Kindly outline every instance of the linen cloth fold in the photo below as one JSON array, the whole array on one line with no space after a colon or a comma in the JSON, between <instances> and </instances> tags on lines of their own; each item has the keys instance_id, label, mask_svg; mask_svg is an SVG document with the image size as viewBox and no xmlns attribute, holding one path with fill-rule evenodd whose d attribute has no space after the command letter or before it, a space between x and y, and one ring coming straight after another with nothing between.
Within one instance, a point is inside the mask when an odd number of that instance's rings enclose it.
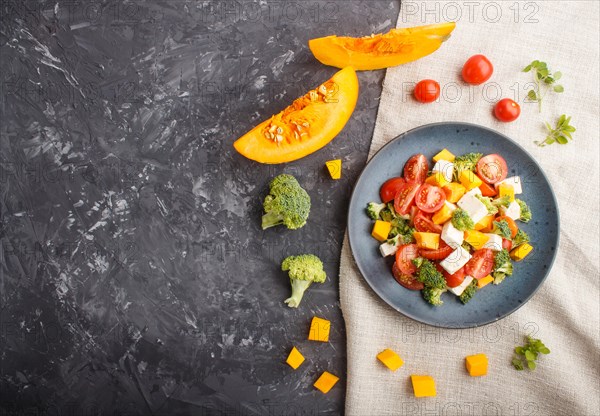
<instances>
[{"instance_id":1,"label":"linen cloth fold","mask_svg":"<svg viewBox=\"0 0 600 416\"><path fill-rule=\"evenodd\" d=\"M515 313L500 321L480 328L461 330L440 329L421 324L405 317L380 300L363 279L355 264L346 238L343 245L340 269L340 298L347 331L347 377L346 414L351 415L595 415L600 415L600 360L599 205L599 1L476 2L403 2L397 26L407 27L456 19L458 27L437 52L420 60L387 70L369 156L399 134L420 125L443 121L465 121L490 127L513 138L534 156L548 176L558 199L560 218L560 244L555 263L549 276L532 299ZM526 92L532 88L532 74L521 72L534 59L547 62L551 71L561 70L564 94L550 92L544 96L541 114L536 103L525 103ZM516 371L511 364L514 347L522 344L526 333L539 337L550 349L552 354L542 356L535 371ZM494 65L494 74L488 82L479 86L469 86L461 81L460 72L465 61L477 52L486 55ZM561 114L570 115L577 130L569 144L538 147L533 141L545 139L544 120L553 125ZM437 80L443 89L439 102L425 105L415 102L410 95L415 82L428 78ZM499 123L492 114L493 103L506 96L521 103L521 116L514 123ZM410 374L427 374L435 377L437 397L416 399L412 393ZM489 359L489 374L484 377L471 377L465 372L464 356L485 351ZM376 354L388 347L399 353L406 364L393 373L376 361Z\"/></svg>"}]
</instances>

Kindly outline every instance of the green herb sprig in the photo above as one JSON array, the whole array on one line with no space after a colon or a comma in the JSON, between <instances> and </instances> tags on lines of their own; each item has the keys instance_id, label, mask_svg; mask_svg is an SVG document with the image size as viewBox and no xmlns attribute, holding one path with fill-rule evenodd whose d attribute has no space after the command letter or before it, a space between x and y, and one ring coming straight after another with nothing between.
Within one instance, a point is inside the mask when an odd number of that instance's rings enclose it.
<instances>
[{"instance_id":1,"label":"green herb sprig","mask_svg":"<svg viewBox=\"0 0 600 416\"><path fill-rule=\"evenodd\" d=\"M538 141L534 142L541 147L555 143L563 144L567 144L569 140L572 140L572 133L576 131L575 127L570 125L571 116L568 117L564 114L558 118L554 129L548 122L544 122L548 132L546 139L540 142Z\"/></svg>"},{"instance_id":2,"label":"green herb sprig","mask_svg":"<svg viewBox=\"0 0 600 416\"><path fill-rule=\"evenodd\" d=\"M549 354L550 350L545 346L541 340L526 336L526 344L523 346L517 346L515 349L515 355L512 361L512 363L516 370L520 371L524 370L525 363L530 370L534 370L536 367L536 361L539 354Z\"/></svg>"},{"instance_id":3,"label":"green herb sprig","mask_svg":"<svg viewBox=\"0 0 600 416\"><path fill-rule=\"evenodd\" d=\"M536 84L536 88L528 91L527 98L530 101L538 103L539 112L541 112L543 98L549 90L549 87L552 86L552 90L557 93L562 93L564 89L563 85L554 84L562 77L562 73L558 71L551 73L548 68L547 63L535 60L523 69L523 72L529 72L533 70L534 80ZM542 84L546 87L544 92L542 92Z\"/></svg>"}]
</instances>

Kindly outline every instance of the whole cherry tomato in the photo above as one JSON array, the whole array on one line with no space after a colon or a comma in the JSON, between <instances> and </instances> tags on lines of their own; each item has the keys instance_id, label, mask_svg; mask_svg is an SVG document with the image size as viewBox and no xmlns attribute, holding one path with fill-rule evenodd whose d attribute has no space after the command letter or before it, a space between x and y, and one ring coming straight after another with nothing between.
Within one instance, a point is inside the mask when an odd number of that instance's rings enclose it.
<instances>
[{"instance_id":1,"label":"whole cherry tomato","mask_svg":"<svg viewBox=\"0 0 600 416\"><path fill-rule=\"evenodd\" d=\"M420 102L425 103L430 103L435 101L439 97L440 93L440 87L439 83L434 80L429 79L425 79L417 83L414 92L415 99Z\"/></svg>"},{"instance_id":2,"label":"whole cherry tomato","mask_svg":"<svg viewBox=\"0 0 600 416\"><path fill-rule=\"evenodd\" d=\"M475 85L478 85L488 80L492 76L493 70L493 64L483 55L474 55L465 62L462 71L462 76L465 82Z\"/></svg>"},{"instance_id":3,"label":"whole cherry tomato","mask_svg":"<svg viewBox=\"0 0 600 416\"><path fill-rule=\"evenodd\" d=\"M503 122L511 122L515 120L519 117L520 113L520 106L513 100L508 98L504 98L498 102L494 108L494 113L497 119Z\"/></svg>"}]
</instances>

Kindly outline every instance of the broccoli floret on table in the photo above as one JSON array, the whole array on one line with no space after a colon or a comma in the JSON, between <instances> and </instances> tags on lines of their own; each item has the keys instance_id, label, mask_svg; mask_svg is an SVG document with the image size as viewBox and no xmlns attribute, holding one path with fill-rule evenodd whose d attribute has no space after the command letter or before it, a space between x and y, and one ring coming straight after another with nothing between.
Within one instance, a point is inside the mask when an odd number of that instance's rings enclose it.
<instances>
[{"instance_id":1,"label":"broccoli floret on table","mask_svg":"<svg viewBox=\"0 0 600 416\"><path fill-rule=\"evenodd\" d=\"M297 229L304 226L309 215L311 204L310 196L300 185L292 175L282 174L273 179L270 184L270 190L264 201L263 205L265 213L262 218L262 228L265 229L279 225L284 225L289 229Z\"/></svg>"},{"instance_id":2,"label":"broccoli floret on table","mask_svg":"<svg viewBox=\"0 0 600 416\"><path fill-rule=\"evenodd\" d=\"M292 295L284 302L290 307L297 308L299 305L306 290L310 287L313 282L322 283L326 280L326 274L324 270L322 261L316 256L312 254L305 254L296 256L290 256L283 260L282 265L282 270L288 272L292 289Z\"/></svg>"}]
</instances>

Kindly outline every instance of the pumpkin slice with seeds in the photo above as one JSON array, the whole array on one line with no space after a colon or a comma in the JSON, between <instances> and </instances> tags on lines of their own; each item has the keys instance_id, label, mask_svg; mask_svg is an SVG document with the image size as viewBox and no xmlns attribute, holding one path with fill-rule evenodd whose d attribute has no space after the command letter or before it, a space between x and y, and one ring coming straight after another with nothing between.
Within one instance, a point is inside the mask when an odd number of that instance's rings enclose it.
<instances>
[{"instance_id":1,"label":"pumpkin slice with seeds","mask_svg":"<svg viewBox=\"0 0 600 416\"><path fill-rule=\"evenodd\" d=\"M234 142L234 147L243 156L261 163L271 164L284 163L299 159L321 149L340 133L349 119L355 107L358 95L359 86L355 70L351 67L346 67L338 72L330 79L296 100L281 112L264 121Z\"/></svg>"}]
</instances>

